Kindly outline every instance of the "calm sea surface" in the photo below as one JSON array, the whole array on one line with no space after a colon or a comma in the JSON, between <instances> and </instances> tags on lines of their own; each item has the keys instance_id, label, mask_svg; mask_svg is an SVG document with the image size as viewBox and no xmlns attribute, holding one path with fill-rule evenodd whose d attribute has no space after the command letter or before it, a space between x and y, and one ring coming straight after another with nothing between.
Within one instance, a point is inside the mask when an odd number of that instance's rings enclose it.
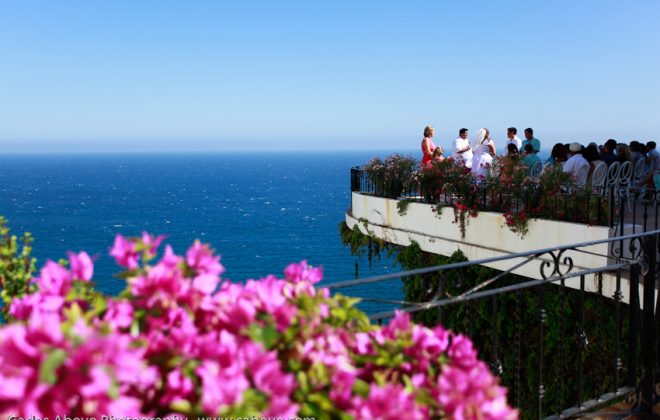
<instances>
[{"instance_id":1,"label":"calm sea surface","mask_svg":"<svg viewBox=\"0 0 660 420\"><path fill-rule=\"evenodd\" d=\"M384 157L390 153L365 152L308 153L111 155L17 155L0 157L0 214L9 219L13 233L31 232L35 238L34 251L39 267L48 259L66 258L66 252L84 250L96 257L95 280L100 289L108 293L116 293L125 287L123 281L112 276L120 270L107 254L117 232L131 237L144 231L167 235L167 242L181 255L196 238L212 245L222 257L226 278L236 281L273 274L279 275L288 263L305 259L311 264L323 266L326 281L354 279L355 261L359 263L360 277L396 270L390 261L375 261L370 269L366 258L356 259L341 242L338 227L350 202L349 168L366 162L375 155ZM396 298L401 296L401 283L397 281L369 287L366 296ZM364 310L373 310L372 305L365 305Z\"/></svg>"}]
</instances>

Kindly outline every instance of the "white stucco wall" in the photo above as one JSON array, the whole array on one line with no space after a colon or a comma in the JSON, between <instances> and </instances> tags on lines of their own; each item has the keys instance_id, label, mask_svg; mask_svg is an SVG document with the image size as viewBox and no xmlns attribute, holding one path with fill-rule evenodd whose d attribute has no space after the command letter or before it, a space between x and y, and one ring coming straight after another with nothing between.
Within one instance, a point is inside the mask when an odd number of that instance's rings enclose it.
<instances>
[{"instance_id":1,"label":"white stucco wall","mask_svg":"<svg viewBox=\"0 0 660 420\"><path fill-rule=\"evenodd\" d=\"M523 238L509 230L501 213L479 212L477 217L469 217L465 237L461 237L460 229L452 208L443 208L439 214L435 214L433 205L410 202L403 217L398 214L397 201L353 192L352 197L352 210L346 213L346 223L352 229L356 224L364 235L370 233L390 243L407 246L413 241L417 242L423 251L449 256L459 248L470 261L555 246L607 239L610 235L609 228L557 221L533 219L529 221L529 230ZM562 256L572 258L574 266L572 271L607 266L608 244L600 244L581 249L589 252L566 251ZM518 275L540 280L540 264L537 259L513 271ZM615 276L606 274L603 283L603 295L612 297L616 289ZM499 270L507 270L524 259L511 259L483 264ZM596 291L597 285L594 275L586 277L587 290ZM625 272L622 287L624 301L628 302L629 288ZM567 287L579 288L579 278L566 280ZM551 256L547 254L541 258L551 261Z\"/></svg>"}]
</instances>

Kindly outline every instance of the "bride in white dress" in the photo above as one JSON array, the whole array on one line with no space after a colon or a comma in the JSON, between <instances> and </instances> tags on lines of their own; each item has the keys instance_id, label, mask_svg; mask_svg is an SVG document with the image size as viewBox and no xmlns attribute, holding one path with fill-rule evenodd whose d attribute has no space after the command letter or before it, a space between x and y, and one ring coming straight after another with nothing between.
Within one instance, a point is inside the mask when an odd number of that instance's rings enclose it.
<instances>
[{"instance_id":1,"label":"bride in white dress","mask_svg":"<svg viewBox=\"0 0 660 420\"><path fill-rule=\"evenodd\" d=\"M494 143L490 137L488 129L482 127L478 132L475 138L473 139L472 148L474 152L473 156L471 172L478 178L485 178L488 174L490 166L495 155L495 147Z\"/></svg>"}]
</instances>

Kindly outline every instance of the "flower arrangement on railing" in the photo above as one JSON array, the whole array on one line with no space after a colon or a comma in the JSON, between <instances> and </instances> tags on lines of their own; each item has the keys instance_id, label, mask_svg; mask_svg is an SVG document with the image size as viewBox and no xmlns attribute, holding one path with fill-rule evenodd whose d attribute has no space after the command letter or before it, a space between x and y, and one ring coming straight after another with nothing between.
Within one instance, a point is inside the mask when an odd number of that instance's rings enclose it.
<instances>
[{"instance_id":1,"label":"flower arrangement on railing","mask_svg":"<svg viewBox=\"0 0 660 420\"><path fill-rule=\"evenodd\" d=\"M0 328L0 413L3 417L12 415L54 418L58 414L82 417L92 416L185 418L206 416L352 418L516 418L518 413L506 404L506 393L484 363L478 360L470 339L439 327L432 329L413 324L406 313L400 312L384 327L373 326L355 306L357 300L338 295L330 297L328 291L314 286L322 277L321 269L302 263L288 265L282 279L270 276L243 284L220 280L223 267L208 245L196 242L180 257L168 245L159 260L156 254L163 238L144 234L139 238L116 237L111 254L125 270L126 289L117 297L104 296L93 289L93 261L85 252L69 254L68 264L48 261L25 294L14 297L10 307L11 323Z\"/></svg>"},{"instance_id":2,"label":"flower arrangement on railing","mask_svg":"<svg viewBox=\"0 0 660 420\"><path fill-rule=\"evenodd\" d=\"M555 208L550 202L556 197L562 197L565 201L569 195L567 193L574 191L575 183L569 174L563 171L562 167L558 165L547 169L536 179L528 177L528 169L517 156L504 156L496 158L494 164L499 177L491 179L491 185L496 185L500 188L505 188L508 193L497 196L501 201L498 206L503 209L504 224L513 232L523 237L528 231L530 218L556 218L559 214L551 212Z\"/></svg>"},{"instance_id":3,"label":"flower arrangement on railing","mask_svg":"<svg viewBox=\"0 0 660 420\"><path fill-rule=\"evenodd\" d=\"M509 155L505 156L496 156L493 160L488 179L490 182L497 181L500 185L504 185L515 188L515 187L523 184L528 178L528 168L517 155Z\"/></svg>"},{"instance_id":4,"label":"flower arrangement on railing","mask_svg":"<svg viewBox=\"0 0 660 420\"><path fill-rule=\"evenodd\" d=\"M539 183L546 192L556 193L561 192L563 188L565 192L568 191L576 187L576 180L568 173L564 171L561 165L553 165L545 170L539 177Z\"/></svg>"},{"instance_id":5,"label":"flower arrangement on railing","mask_svg":"<svg viewBox=\"0 0 660 420\"><path fill-rule=\"evenodd\" d=\"M554 220L565 220L589 224L606 223L608 211L607 202L602 196L592 194L588 188L577 189L575 180L558 165L547 169L537 178L528 177L529 170L518 156L501 156L495 157L486 177L477 179L470 171L450 158L441 161L435 160L413 173L414 160L393 154L383 162L378 157L364 167L373 183L375 194L397 199L404 190L409 192L418 191L425 202L434 204L434 210L439 216L441 208L451 206L454 211L454 222L459 225L461 236L465 237L469 216L477 217L479 209L504 213L504 226L522 237L527 233L530 219L539 218ZM408 201L399 206L400 215L405 213Z\"/></svg>"},{"instance_id":6,"label":"flower arrangement on railing","mask_svg":"<svg viewBox=\"0 0 660 420\"><path fill-rule=\"evenodd\" d=\"M403 191L409 189L411 185L411 179L417 163L414 158L395 153L382 160L377 156L364 166L364 170L368 175L374 187L375 194L389 198L397 198L401 195Z\"/></svg>"},{"instance_id":7,"label":"flower arrangement on railing","mask_svg":"<svg viewBox=\"0 0 660 420\"><path fill-rule=\"evenodd\" d=\"M519 234L522 238L528 231L528 219L524 209L518 212L511 211L503 214L505 221L505 225L514 233Z\"/></svg>"},{"instance_id":8,"label":"flower arrangement on railing","mask_svg":"<svg viewBox=\"0 0 660 420\"><path fill-rule=\"evenodd\" d=\"M439 216L441 208L451 206L454 212L454 222L459 225L462 237L465 237L468 216L477 217L477 204L475 200L475 193L478 188L474 175L465 167L456 163L453 159L449 158L441 161L434 160L420 170L417 181L420 186L421 195L425 201L436 205L435 210Z\"/></svg>"}]
</instances>

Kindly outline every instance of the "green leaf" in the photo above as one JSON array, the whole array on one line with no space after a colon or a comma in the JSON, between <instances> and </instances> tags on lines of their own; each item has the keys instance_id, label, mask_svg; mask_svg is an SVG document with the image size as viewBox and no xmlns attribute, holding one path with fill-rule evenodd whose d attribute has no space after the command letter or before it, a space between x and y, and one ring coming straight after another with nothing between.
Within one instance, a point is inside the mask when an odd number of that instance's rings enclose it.
<instances>
[{"instance_id":1,"label":"green leaf","mask_svg":"<svg viewBox=\"0 0 660 420\"><path fill-rule=\"evenodd\" d=\"M322 393L316 393L308 395L308 400L316 404L322 412L329 412L334 408L334 404L332 403L327 395Z\"/></svg>"},{"instance_id":2,"label":"green leaf","mask_svg":"<svg viewBox=\"0 0 660 420\"><path fill-rule=\"evenodd\" d=\"M267 324L262 326L255 324L249 325L248 332L249 336L254 340L263 343L266 349L270 349L274 347L281 338L281 334L277 330L275 326L271 324Z\"/></svg>"},{"instance_id":3,"label":"green leaf","mask_svg":"<svg viewBox=\"0 0 660 420\"><path fill-rule=\"evenodd\" d=\"M116 380L112 380L111 384L108 390L108 395L112 400L119 398L120 395L119 386L118 382Z\"/></svg>"},{"instance_id":4,"label":"green leaf","mask_svg":"<svg viewBox=\"0 0 660 420\"><path fill-rule=\"evenodd\" d=\"M415 388L409 376L404 374L402 378L405 385L404 390L409 393L414 393Z\"/></svg>"},{"instance_id":5,"label":"green leaf","mask_svg":"<svg viewBox=\"0 0 660 420\"><path fill-rule=\"evenodd\" d=\"M136 337L139 336L140 332L140 328L139 321L136 316L134 318L130 328L130 334L132 337Z\"/></svg>"},{"instance_id":6,"label":"green leaf","mask_svg":"<svg viewBox=\"0 0 660 420\"><path fill-rule=\"evenodd\" d=\"M176 400L176 401L171 402L170 407L173 411L186 414L191 413L192 409L191 403L189 401L185 400Z\"/></svg>"},{"instance_id":7,"label":"green leaf","mask_svg":"<svg viewBox=\"0 0 660 420\"><path fill-rule=\"evenodd\" d=\"M308 393L310 388L309 385L308 379L306 373L301 371L302 372L298 372L297 377L297 381L299 386L299 390L304 393Z\"/></svg>"},{"instance_id":8,"label":"green leaf","mask_svg":"<svg viewBox=\"0 0 660 420\"><path fill-rule=\"evenodd\" d=\"M51 385L55 384L57 380L57 376L56 372L59 367L63 364L66 359L67 353L62 349L55 349L48 354L48 355L41 366L39 374L40 381Z\"/></svg>"},{"instance_id":9,"label":"green leaf","mask_svg":"<svg viewBox=\"0 0 660 420\"><path fill-rule=\"evenodd\" d=\"M354 393L363 397L367 397L369 393L370 389L370 385L366 382L365 381L357 378L353 386L353 391Z\"/></svg>"}]
</instances>

